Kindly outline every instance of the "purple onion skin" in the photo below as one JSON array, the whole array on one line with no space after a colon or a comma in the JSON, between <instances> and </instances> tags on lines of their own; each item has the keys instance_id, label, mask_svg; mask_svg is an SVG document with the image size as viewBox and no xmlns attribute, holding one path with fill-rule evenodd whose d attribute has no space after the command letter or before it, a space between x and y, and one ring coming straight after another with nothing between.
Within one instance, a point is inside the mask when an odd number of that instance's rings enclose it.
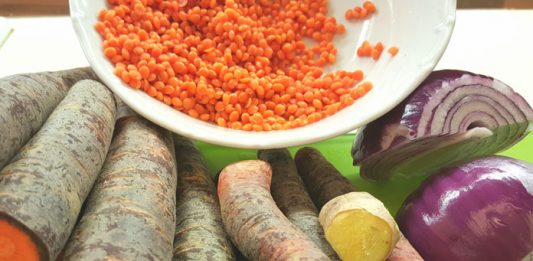
<instances>
[{"instance_id":1,"label":"purple onion skin","mask_svg":"<svg viewBox=\"0 0 533 261\"><path fill-rule=\"evenodd\" d=\"M472 159L494 154L509 147L527 135L533 122L533 110L526 100L508 86L501 82L490 77L459 70L443 70L432 72L419 86L415 91L391 111L359 130L355 139L352 149L354 165L361 165L360 173L363 178L375 180L387 180L397 169L404 170L401 166L395 168L397 163L405 161L400 157L396 157L406 145L411 146L415 143L428 138L439 138L466 133L474 127L484 127L490 130L497 130L499 142L475 155L460 155L459 160ZM438 109L457 92L470 88L476 84L481 86L478 93L460 96L471 102L481 102L492 110L487 113L468 114L463 118L453 110L445 110L445 115ZM441 163L434 166L425 159L410 165L421 165L414 171L404 171L403 176L425 175L439 168ZM440 116L448 120L462 119L461 124L453 128L448 124L432 126ZM466 102L463 98L453 105L452 109L461 109L460 102ZM389 159L391 150L397 150L392 154L397 160ZM410 159L412 155L404 155L404 159ZM386 167L387 163L391 164L391 168ZM424 115L424 110L431 113ZM421 148L418 153L426 151ZM438 142L428 147L436 145L442 141ZM444 93L445 97L438 97ZM456 162L447 162L451 164Z\"/></svg>"},{"instance_id":2,"label":"purple onion skin","mask_svg":"<svg viewBox=\"0 0 533 261\"><path fill-rule=\"evenodd\" d=\"M424 182L416 191L407 198L397 215L397 221L400 229L425 260L459 261L463 260L504 261L522 260L527 256L533 254L533 164L499 156L491 156L444 169Z\"/></svg>"},{"instance_id":3,"label":"purple onion skin","mask_svg":"<svg viewBox=\"0 0 533 261\"><path fill-rule=\"evenodd\" d=\"M353 160L360 162L370 155L378 152L382 149L381 142L385 131L382 126L393 124L397 124L405 127L409 131L406 136L397 135L389 146L393 147L409 139L413 139L421 136L417 131L423 109L431 97L442 88L442 84L453 80L459 78L465 74L480 76L469 72L456 70L442 70L432 72L419 86L417 89L391 111L383 116L367 125L358 133L359 137L358 141L360 141L358 146L354 146L352 152L359 151L361 155ZM493 81L493 78L484 75L488 81Z\"/></svg>"}]
</instances>

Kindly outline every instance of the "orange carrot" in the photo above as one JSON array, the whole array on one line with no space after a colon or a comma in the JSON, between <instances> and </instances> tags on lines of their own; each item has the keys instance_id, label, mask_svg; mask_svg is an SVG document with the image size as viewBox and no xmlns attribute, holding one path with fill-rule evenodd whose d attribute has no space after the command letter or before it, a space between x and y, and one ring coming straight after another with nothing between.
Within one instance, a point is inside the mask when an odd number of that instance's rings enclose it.
<instances>
[{"instance_id":1,"label":"orange carrot","mask_svg":"<svg viewBox=\"0 0 533 261\"><path fill-rule=\"evenodd\" d=\"M307 236L290 222L277 207L270 193L270 185L272 174L270 166L265 162L257 160L249 160L232 164L224 168L220 175L218 183L218 194L221 206L222 217L226 230L237 247L248 259L255 260L330 260Z\"/></svg>"},{"instance_id":2,"label":"orange carrot","mask_svg":"<svg viewBox=\"0 0 533 261\"><path fill-rule=\"evenodd\" d=\"M15 220L11 220L0 212L0 260L18 260L23 261L40 260L40 256L43 257L45 253L39 252L45 247L36 242L35 242L31 235L20 229L24 227L24 225L19 223Z\"/></svg>"},{"instance_id":3,"label":"orange carrot","mask_svg":"<svg viewBox=\"0 0 533 261\"><path fill-rule=\"evenodd\" d=\"M43 126L0 173L0 225L8 229L0 229L0 249L11 248L6 253L5 260L15 260L26 252L30 260L36 256L43 260L55 260L64 246L72 231L83 203L89 193L105 159L113 133L116 109L112 94L106 87L96 81L84 80L75 84L51 115Z\"/></svg>"}]
</instances>

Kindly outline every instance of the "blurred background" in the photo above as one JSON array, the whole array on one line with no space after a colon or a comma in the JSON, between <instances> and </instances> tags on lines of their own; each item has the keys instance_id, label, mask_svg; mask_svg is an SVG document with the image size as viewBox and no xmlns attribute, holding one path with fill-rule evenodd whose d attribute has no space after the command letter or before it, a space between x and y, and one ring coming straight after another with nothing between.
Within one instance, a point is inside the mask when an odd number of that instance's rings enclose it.
<instances>
[{"instance_id":1,"label":"blurred background","mask_svg":"<svg viewBox=\"0 0 533 261\"><path fill-rule=\"evenodd\" d=\"M0 0L0 16L18 16L51 15L64 15L68 14L68 0ZM529 9L533 8L533 0L457 0L459 10L460 9Z\"/></svg>"}]
</instances>

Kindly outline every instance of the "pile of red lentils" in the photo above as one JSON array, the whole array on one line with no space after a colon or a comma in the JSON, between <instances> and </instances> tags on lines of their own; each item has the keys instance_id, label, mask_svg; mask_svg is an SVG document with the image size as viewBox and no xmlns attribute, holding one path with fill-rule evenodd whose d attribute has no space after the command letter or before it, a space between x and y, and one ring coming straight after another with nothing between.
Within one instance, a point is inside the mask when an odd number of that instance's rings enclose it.
<instances>
[{"instance_id":1,"label":"pile of red lentils","mask_svg":"<svg viewBox=\"0 0 533 261\"><path fill-rule=\"evenodd\" d=\"M104 53L115 66L115 74L131 87L140 90L174 108L195 118L225 127L250 131L263 131L289 129L307 125L327 117L352 104L373 88L369 82L361 82L364 76L361 70L324 72L324 66L335 63L338 52L332 42L336 34L344 34L345 28L332 17L327 16L328 0L194 0L109 0L110 8L100 12L95 28L103 37ZM304 43L305 38L314 40L315 44L311 45Z\"/></svg>"}]
</instances>

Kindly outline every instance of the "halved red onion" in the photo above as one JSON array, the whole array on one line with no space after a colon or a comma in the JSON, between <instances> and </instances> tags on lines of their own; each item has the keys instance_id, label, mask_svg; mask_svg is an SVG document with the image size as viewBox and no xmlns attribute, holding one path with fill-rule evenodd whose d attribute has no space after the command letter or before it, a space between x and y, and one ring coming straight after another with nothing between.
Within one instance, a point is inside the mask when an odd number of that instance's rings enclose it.
<instances>
[{"instance_id":1,"label":"halved red onion","mask_svg":"<svg viewBox=\"0 0 533 261\"><path fill-rule=\"evenodd\" d=\"M407 198L397 215L397 221L401 230L409 241L425 260L466 260L470 261L483 260L499 261L530 260L533 256L533 164L501 156L491 156L444 169L428 179L412 194Z\"/></svg>"},{"instance_id":2,"label":"halved red onion","mask_svg":"<svg viewBox=\"0 0 533 261\"><path fill-rule=\"evenodd\" d=\"M432 72L428 77L408 98L387 114L363 128L359 131L352 148L354 165L360 164L361 177L376 180L387 180L393 173L404 176L416 176L426 175L440 167L460 161L490 155L509 147L527 135L533 125L533 110L526 100L504 83L490 77L459 70L444 70Z\"/></svg>"}]
</instances>

